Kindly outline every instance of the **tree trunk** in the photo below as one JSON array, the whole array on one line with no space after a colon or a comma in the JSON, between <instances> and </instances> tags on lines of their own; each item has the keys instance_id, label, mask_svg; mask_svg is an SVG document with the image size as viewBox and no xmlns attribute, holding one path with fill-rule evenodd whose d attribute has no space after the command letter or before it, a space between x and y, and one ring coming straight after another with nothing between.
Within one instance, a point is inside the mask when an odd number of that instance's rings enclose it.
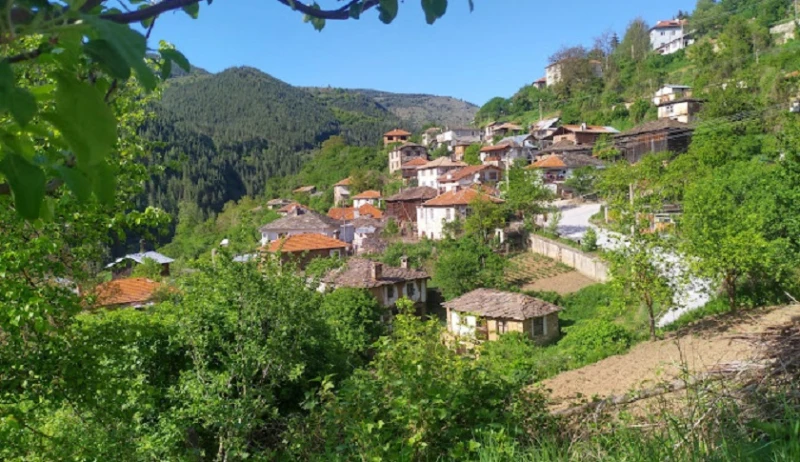
<instances>
[{"instance_id":1,"label":"tree trunk","mask_svg":"<svg viewBox=\"0 0 800 462\"><path fill-rule=\"evenodd\" d=\"M653 301L649 295L645 295L645 302L648 310L649 320L650 337L651 341L656 341L656 322L655 318L654 305Z\"/></svg>"},{"instance_id":2,"label":"tree trunk","mask_svg":"<svg viewBox=\"0 0 800 462\"><path fill-rule=\"evenodd\" d=\"M736 312L737 308L736 283L736 278L735 273L728 273L724 280L729 304L730 312Z\"/></svg>"}]
</instances>

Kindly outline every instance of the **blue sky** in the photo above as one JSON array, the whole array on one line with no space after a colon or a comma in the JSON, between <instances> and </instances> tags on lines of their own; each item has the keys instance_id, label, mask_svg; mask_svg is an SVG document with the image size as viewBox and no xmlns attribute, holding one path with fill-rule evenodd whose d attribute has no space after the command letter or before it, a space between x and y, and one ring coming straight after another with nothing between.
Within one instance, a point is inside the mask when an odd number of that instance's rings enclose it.
<instances>
[{"instance_id":1,"label":"blue sky","mask_svg":"<svg viewBox=\"0 0 800 462\"><path fill-rule=\"evenodd\" d=\"M208 7L203 1L199 19L193 20L181 11L159 17L151 38L153 44L162 39L175 44L193 64L214 73L233 66L252 66L294 85L376 89L403 93L424 93L452 96L481 105L494 96L508 97L523 85L543 76L548 57L563 45L592 44L592 38L609 29L622 34L631 19L640 16L651 24L660 19L670 19L678 10L691 11L697 0L674 0L663 2L647 0L616 0L609 2L594 0L475 0L475 10L470 14L467 0L450 0L447 14L432 26L427 25L418 0L405 0L394 23L387 26L378 20L376 11L370 11L357 21L330 21L321 33L301 21L303 16L272 0L218 0ZM329 0L317 0L325 6L342 4Z\"/></svg>"}]
</instances>

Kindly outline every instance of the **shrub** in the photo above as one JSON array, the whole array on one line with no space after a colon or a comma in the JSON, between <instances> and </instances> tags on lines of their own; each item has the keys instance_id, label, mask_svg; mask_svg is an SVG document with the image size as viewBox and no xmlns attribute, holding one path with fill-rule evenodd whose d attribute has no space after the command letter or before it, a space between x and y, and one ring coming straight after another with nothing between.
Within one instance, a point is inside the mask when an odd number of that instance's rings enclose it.
<instances>
[{"instance_id":1,"label":"shrub","mask_svg":"<svg viewBox=\"0 0 800 462\"><path fill-rule=\"evenodd\" d=\"M634 340L633 334L628 330L612 322L598 319L592 319L579 322L574 326L565 329L566 336L558 345L571 356L576 366L595 362L610 356L622 353L630 347Z\"/></svg>"},{"instance_id":2,"label":"shrub","mask_svg":"<svg viewBox=\"0 0 800 462\"><path fill-rule=\"evenodd\" d=\"M586 287L572 294L564 296L560 304L566 309L561 314L561 318L570 320L577 321L598 317L598 312L614 303L615 297L615 288L608 284L596 284Z\"/></svg>"},{"instance_id":3,"label":"shrub","mask_svg":"<svg viewBox=\"0 0 800 462\"><path fill-rule=\"evenodd\" d=\"M399 227L396 222L394 218L390 217L388 220L386 225L383 231L383 234L388 237L393 237L398 235L400 231Z\"/></svg>"},{"instance_id":4,"label":"shrub","mask_svg":"<svg viewBox=\"0 0 800 462\"><path fill-rule=\"evenodd\" d=\"M593 252L598 249L597 240L597 234L593 227L589 227L584 235L581 243L581 247L584 252Z\"/></svg>"}]
</instances>

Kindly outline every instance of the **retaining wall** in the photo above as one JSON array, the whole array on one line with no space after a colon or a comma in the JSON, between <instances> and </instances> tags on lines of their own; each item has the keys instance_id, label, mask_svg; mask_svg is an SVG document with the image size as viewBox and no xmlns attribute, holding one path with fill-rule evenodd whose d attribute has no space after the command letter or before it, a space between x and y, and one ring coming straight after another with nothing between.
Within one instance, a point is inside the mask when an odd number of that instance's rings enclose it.
<instances>
[{"instance_id":1,"label":"retaining wall","mask_svg":"<svg viewBox=\"0 0 800 462\"><path fill-rule=\"evenodd\" d=\"M530 250L535 253L543 255L560 262L574 269L589 278L599 282L606 282L610 279L608 264L597 257L585 253L579 250L553 240L536 235L530 235Z\"/></svg>"}]
</instances>

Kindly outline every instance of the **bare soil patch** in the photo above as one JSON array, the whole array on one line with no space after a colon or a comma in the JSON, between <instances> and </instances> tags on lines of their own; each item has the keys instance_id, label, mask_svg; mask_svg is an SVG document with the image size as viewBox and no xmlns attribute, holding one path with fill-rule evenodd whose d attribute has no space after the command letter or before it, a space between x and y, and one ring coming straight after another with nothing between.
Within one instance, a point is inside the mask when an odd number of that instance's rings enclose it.
<instances>
[{"instance_id":1,"label":"bare soil patch","mask_svg":"<svg viewBox=\"0 0 800 462\"><path fill-rule=\"evenodd\" d=\"M741 340L742 335L764 332L768 329L800 322L800 305L747 311L734 316L728 315L700 322L663 340L639 344L626 354L607 358L594 364L560 374L543 382L543 386L551 391L551 400L553 411L569 407L585 399L602 398L652 386L679 377L682 373L699 374L728 363L750 361L759 354L753 343Z\"/></svg>"},{"instance_id":2,"label":"bare soil patch","mask_svg":"<svg viewBox=\"0 0 800 462\"><path fill-rule=\"evenodd\" d=\"M548 291L553 291L563 295L576 292L583 288L597 283L597 282L575 271L564 273L551 277L537 280L532 283L522 286L523 290Z\"/></svg>"}]
</instances>

